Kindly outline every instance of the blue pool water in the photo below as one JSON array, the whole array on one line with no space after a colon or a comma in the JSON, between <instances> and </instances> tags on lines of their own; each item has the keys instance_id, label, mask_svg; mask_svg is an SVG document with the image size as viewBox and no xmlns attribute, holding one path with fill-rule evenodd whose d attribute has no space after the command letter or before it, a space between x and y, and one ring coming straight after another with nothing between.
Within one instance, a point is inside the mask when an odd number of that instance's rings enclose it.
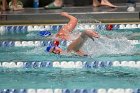
<instances>
[{"instance_id":1,"label":"blue pool water","mask_svg":"<svg viewBox=\"0 0 140 93\"><path fill-rule=\"evenodd\" d=\"M94 42L90 40L87 41L83 48L87 53L91 54L91 56L86 57L82 57L74 55L68 55L70 56L62 55L58 55L46 53L45 50L46 46L31 46L33 47L25 46L18 47L12 46L13 47L6 46L6 47L2 45L3 40L4 41L42 41L51 40L51 38L49 37L43 37L39 35L39 31L29 31L31 32L23 31L22 33L14 32L10 32L1 33L0 41L1 39L0 55L0 62L28 62L39 61L37 62L48 61L52 62L57 61L75 61L73 62L80 61L84 62L86 61L90 62L95 61L140 61L140 44L132 44L127 40L140 40L139 30L138 28L136 29L115 29L110 31L97 29L97 31L101 35L101 39L97 39L96 38ZM14 69L0 68L0 88L53 88L53 89L57 88L61 88L63 89L68 88L72 89L77 88L84 88L88 89L93 88L138 88L140 85L139 80L140 82L140 69L136 68L118 67L113 67L109 68L87 69L58 69L54 68L40 69ZM73 33L77 33L83 30L76 29ZM58 29L54 29L56 30L49 31L53 33L52 34L56 33Z\"/></svg>"}]
</instances>

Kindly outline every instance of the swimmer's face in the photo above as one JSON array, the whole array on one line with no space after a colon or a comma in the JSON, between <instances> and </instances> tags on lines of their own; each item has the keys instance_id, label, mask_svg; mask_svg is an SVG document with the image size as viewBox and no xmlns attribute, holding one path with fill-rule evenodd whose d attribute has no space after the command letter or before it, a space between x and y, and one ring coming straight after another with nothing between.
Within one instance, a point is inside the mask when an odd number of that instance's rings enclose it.
<instances>
[{"instance_id":1,"label":"swimmer's face","mask_svg":"<svg viewBox=\"0 0 140 93\"><path fill-rule=\"evenodd\" d=\"M56 54L60 54L62 51L62 49L58 47L52 47L50 50L50 52Z\"/></svg>"}]
</instances>

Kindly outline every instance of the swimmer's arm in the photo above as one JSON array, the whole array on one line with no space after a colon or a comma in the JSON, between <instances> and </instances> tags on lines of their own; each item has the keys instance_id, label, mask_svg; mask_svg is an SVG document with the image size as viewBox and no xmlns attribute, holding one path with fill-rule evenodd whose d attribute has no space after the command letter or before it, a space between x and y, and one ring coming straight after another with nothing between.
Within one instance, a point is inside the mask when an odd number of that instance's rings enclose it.
<instances>
[{"instance_id":1,"label":"swimmer's arm","mask_svg":"<svg viewBox=\"0 0 140 93\"><path fill-rule=\"evenodd\" d=\"M55 35L60 38L64 38L64 39L68 37L71 31L72 32L76 26L78 21L76 17L73 16L68 14L69 13L63 12L62 11L61 15L66 17L69 18L70 21L67 23L69 24L67 24L61 28L57 34Z\"/></svg>"},{"instance_id":2,"label":"swimmer's arm","mask_svg":"<svg viewBox=\"0 0 140 93\"><path fill-rule=\"evenodd\" d=\"M78 22L78 19L75 17L71 15L66 12L62 12L61 15L66 17L70 19L69 20L68 24L62 27L62 29L60 29L60 33L61 32L65 33L65 29L70 32L74 31L73 30L76 26Z\"/></svg>"}]
</instances>

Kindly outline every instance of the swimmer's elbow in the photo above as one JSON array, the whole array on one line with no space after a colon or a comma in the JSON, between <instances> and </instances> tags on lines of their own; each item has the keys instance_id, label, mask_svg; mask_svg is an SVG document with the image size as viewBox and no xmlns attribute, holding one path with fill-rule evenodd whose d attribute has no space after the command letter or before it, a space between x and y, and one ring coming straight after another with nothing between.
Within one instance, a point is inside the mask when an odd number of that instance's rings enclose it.
<instances>
[{"instance_id":1,"label":"swimmer's elbow","mask_svg":"<svg viewBox=\"0 0 140 93\"><path fill-rule=\"evenodd\" d=\"M75 16L75 20L78 21L78 20Z\"/></svg>"},{"instance_id":2,"label":"swimmer's elbow","mask_svg":"<svg viewBox=\"0 0 140 93\"><path fill-rule=\"evenodd\" d=\"M76 17L72 17L71 20L75 22L78 22L78 19Z\"/></svg>"},{"instance_id":3,"label":"swimmer's elbow","mask_svg":"<svg viewBox=\"0 0 140 93\"><path fill-rule=\"evenodd\" d=\"M76 18L73 19L75 20L73 21L78 22L78 19Z\"/></svg>"}]
</instances>

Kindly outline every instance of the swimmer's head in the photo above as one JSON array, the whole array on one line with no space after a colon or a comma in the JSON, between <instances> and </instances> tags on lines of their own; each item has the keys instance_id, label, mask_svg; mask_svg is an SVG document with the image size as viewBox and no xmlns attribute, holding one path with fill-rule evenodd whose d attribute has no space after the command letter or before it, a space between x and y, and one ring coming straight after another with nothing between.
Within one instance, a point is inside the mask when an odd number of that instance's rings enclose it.
<instances>
[{"instance_id":1,"label":"swimmer's head","mask_svg":"<svg viewBox=\"0 0 140 93\"><path fill-rule=\"evenodd\" d=\"M56 54L60 54L62 51L62 49L58 47L52 46L48 46L46 49L46 51L52 53Z\"/></svg>"}]
</instances>

